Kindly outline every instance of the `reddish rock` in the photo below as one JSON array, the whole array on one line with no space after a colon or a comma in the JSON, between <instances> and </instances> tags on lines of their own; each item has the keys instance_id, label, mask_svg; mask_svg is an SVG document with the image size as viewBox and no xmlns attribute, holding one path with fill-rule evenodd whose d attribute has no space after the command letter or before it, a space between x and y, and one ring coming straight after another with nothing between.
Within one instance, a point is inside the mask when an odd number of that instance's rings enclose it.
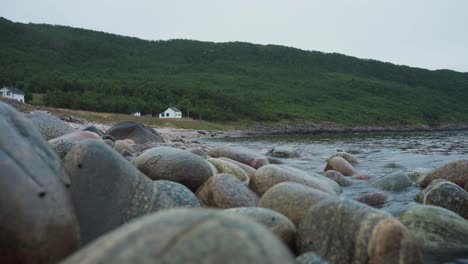
<instances>
[{"instance_id":1,"label":"reddish rock","mask_svg":"<svg viewBox=\"0 0 468 264\"><path fill-rule=\"evenodd\" d=\"M327 164L324 170L324 171L333 170L337 171L344 175L345 176L351 176L358 172L354 169L354 168L348 161L341 157L337 156L331 158Z\"/></svg>"},{"instance_id":2,"label":"reddish rock","mask_svg":"<svg viewBox=\"0 0 468 264\"><path fill-rule=\"evenodd\" d=\"M384 204L387 200L387 196L383 193L379 192L374 192L370 193L364 194L357 198L356 200L362 203L372 206L376 206Z\"/></svg>"},{"instance_id":3,"label":"reddish rock","mask_svg":"<svg viewBox=\"0 0 468 264\"><path fill-rule=\"evenodd\" d=\"M425 187L429 185L432 180L439 179L444 179L453 182L463 188L466 183L467 185L468 179L468 159L464 159L462 160L458 160L447 163L436 168L428 173L421 179L420 186Z\"/></svg>"}]
</instances>

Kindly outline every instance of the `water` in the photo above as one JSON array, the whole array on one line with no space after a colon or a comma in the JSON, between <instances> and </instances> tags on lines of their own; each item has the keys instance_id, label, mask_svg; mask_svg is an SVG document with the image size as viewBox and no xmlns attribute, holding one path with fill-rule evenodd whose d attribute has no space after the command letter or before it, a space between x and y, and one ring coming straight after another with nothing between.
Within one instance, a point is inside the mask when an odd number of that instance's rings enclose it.
<instances>
[{"instance_id":1,"label":"water","mask_svg":"<svg viewBox=\"0 0 468 264\"><path fill-rule=\"evenodd\" d=\"M285 164L308 171L322 172L326 164L326 159L338 149L352 153L361 163L353 166L360 172L378 176L383 176L393 171L400 170L408 172L415 171L426 171L453 160L468 158L468 131L457 131L455 132L432 132L361 134L335 135L315 135L271 136L232 138L211 139L209 145L216 145L227 144L246 147L264 153L275 146L284 146L297 150L302 156L298 159L281 159ZM380 209L388 212L395 216L399 215L401 211L414 204L414 196L421 190L414 184L404 192L388 192L366 187L367 181L361 181L357 184L343 188L343 196L351 198L355 198L365 193L375 191L384 192L389 199ZM458 259L449 256L442 259L426 254L425 259L426 263L468 263L468 258Z\"/></svg>"}]
</instances>

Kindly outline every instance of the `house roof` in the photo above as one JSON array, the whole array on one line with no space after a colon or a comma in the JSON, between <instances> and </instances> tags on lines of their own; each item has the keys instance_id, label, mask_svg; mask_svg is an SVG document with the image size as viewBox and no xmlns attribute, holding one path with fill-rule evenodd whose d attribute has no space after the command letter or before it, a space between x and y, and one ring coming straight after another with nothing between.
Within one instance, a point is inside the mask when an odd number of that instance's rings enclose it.
<instances>
[{"instance_id":1,"label":"house roof","mask_svg":"<svg viewBox=\"0 0 468 264\"><path fill-rule=\"evenodd\" d=\"M8 89L9 91L15 94L25 95L22 91L17 88L13 87L2 87Z\"/></svg>"},{"instance_id":2,"label":"house roof","mask_svg":"<svg viewBox=\"0 0 468 264\"><path fill-rule=\"evenodd\" d=\"M172 107L169 108L176 112L183 112L179 110L179 109Z\"/></svg>"}]
</instances>

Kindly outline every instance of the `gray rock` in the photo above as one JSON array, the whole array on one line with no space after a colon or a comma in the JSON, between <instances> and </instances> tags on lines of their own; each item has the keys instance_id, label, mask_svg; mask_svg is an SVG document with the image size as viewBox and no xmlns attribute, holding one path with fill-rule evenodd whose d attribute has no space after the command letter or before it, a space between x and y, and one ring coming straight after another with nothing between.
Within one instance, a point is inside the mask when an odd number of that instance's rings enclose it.
<instances>
[{"instance_id":1,"label":"gray rock","mask_svg":"<svg viewBox=\"0 0 468 264\"><path fill-rule=\"evenodd\" d=\"M43 111L35 111L28 114L27 113L27 117L30 118L35 127L39 130L46 140L49 140L67 134L76 130L71 126L50 113Z\"/></svg>"},{"instance_id":2,"label":"gray rock","mask_svg":"<svg viewBox=\"0 0 468 264\"><path fill-rule=\"evenodd\" d=\"M48 142L50 146L62 160L65 156L77 142L84 140L91 139L98 140L102 140L100 136L92 132L88 131L75 131L64 135L50 140Z\"/></svg>"},{"instance_id":3,"label":"gray rock","mask_svg":"<svg viewBox=\"0 0 468 264\"><path fill-rule=\"evenodd\" d=\"M106 134L112 136L116 140L131 139L137 144L144 144L152 142L164 142L164 139L152 128L148 127L141 123L132 121L124 121L118 123L105 132Z\"/></svg>"},{"instance_id":4,"label":"gray rock","mask_svg":"<svg viewBox=\"0 0 468 264\"><path fill-rule=\"evenodd\" d=\"M221 173L226 173L234 176L237 178L247 186L248 186L249 182L250 182L250 178L245 171L235 164L227 161L216 158L209 158L208 161L209 162L214 165L218 172Z\"/></svg>"},{"instance_id":5,"label":"gray rock","mask_svg":"<svg viewBox=\"0 0 468 264\"><path fill-rule=\"evenodd\" d=\"M309 252L302 254L296 258L296 263L299 264L327 264L327 262L320 257L320 256L313 252Z\"/></svg>"},{"instance_id":6,"label":"gray rock","mask_svg":"<svg viewBox=\"0 0 468 264\"><path fill-rule=\"evenodd\" d=\"M331 156L326 160L327 162L333 158L334 157L340 157L344 159L350 163L353 164L358 164L360 163L358 159L353 156L352 154L345 152L337 152Z\"/></svg>"},{"instance_id":7,"label":"gray rock","mask_svg":"<svg viewBox=\"0 0 468 264\"><path fill-rule=\"evenodd\" d=\"M199 156L206 159L209 158L208 154L200 148L191 148L186 151L189 151L191 153Z\"/></svg>"},{"instance_id":8,"label":"gray rock","mask_svg":"<svg viewBox=\"0 0 468 264\"><path fill-rule=\"evenodd\" d=\"M393 162L389 163L388 163L384 165L384 168L395 169L401 169L405 168L401 165L397 163Z\"/></svg>"},{"instance_id":9,"label":"gray rock","mask_svg":"<svg viewBox=\"0 0 468 264\"><path fill-rule=\"evenodd\" d=\"M245 164L257 169L265 165L269 164L268 159L264 156L251 150L245 148L239 147L235 147L221 146L223 147L218 147L214 149L210 150L208 154L212 157L216 158L223 157L229 158Z\"/></svg>"},{"instance_id":10,"label":"gray rock","mask_svg":"<svg viewBox=\"0 0 468 264\"><path fill-rule=\"evenodd\" d=\"M163 180L154 181L155 186L159 192L156 193L155 202L153 205L152 211L158 211L164 209L184 207L199 207L201 206L199 201L195 194L183 185L175 182Z\"/></svg>"},{"instance_id":11,"label":"gray rock","mask_svg":"<svg viewBox=\"0 0 468 264\"><path fill-rule=\"evenodd\" d=\"M299 158L301 155L295 150L291 148L283 147L275 147L268 152L267 155L270 155L271 157L280 158Z\"/></svg>"},{"instance_id":12,"label":"gray rock","mask_svg":"<svg viewBox=\"0 0 468 264\"><path fill-rule=\"evenodd\" d=\"M369 183L368 186L384 190L391 191L399 192L403 191L409 187L410 185L411 187L411 181L407 174L402 172L394 172L387 175L377 179Z\"/></svg>"},{"instance_id":13,"label":"gray rock","mask_svg":"<svg viewBox=\"0 0 468 264\"><path fill-rule=\"evenodd\" d=\"M79 245L79 227L66 186L71 182L60 172L60 160L49 147L43 136L33 124L23 115L4 103L0 103L0 227L1 231L0 242L0 254L2 263L50 263L57 262L77 249Z\"/></svg>"},{"instance_id":14,"label":"gray rock","mask_svg":"<svg viewBox=\"0 0 468 264\"><path fill-rule=\"evenodd\" d=\"M340 173L336 171L332 170L327 170L329 171L324 172L324 176L334 181L340 185L341 186L349 186L353 184L353 181Z\"/></svg>"},{"instance_id":15,"label":"gray rock","mask_svg":"<svg viewBox=\"0 0 468 264\"><path fill-rule=\"evenodd\" d=\"M222 157L218 158L232 163L238 166L245 172L246 172L250 179L251 178L252 178L256 171L257 170L250 166L234 160L228 158Z\"/></svg>"}]
</instances>

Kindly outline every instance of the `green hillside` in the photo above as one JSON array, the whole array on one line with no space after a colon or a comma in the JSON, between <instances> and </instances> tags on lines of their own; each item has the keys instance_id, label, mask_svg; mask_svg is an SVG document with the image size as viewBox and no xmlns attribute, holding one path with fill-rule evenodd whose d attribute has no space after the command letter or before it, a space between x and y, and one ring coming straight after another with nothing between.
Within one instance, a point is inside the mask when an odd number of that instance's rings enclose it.
<instances>
[{"instance_id":1,"label":"green hillside","mask_svg":"<svg viewBox=\"0 0 468 264\"><path fill-rule=\"evenodd\" d=\"M51 106L99 111L129 113L137 110L146 113L157 113L169 106L175 106L194 117L216 121L252 120L261 121L299 120L328 121L351 125L413 124L420 123L436 125L442 122L459 123L468 122L468 74L445 70L433 71L356 58L339 54L305 51L293 48L271 45L258 45L237 42L225 43L215 43L186 40L150 41L93 31L60 26L14 23L0 17L0 84L17 86L29 93L45 93L44 102Z\"/></svg>"}]
</instances>

